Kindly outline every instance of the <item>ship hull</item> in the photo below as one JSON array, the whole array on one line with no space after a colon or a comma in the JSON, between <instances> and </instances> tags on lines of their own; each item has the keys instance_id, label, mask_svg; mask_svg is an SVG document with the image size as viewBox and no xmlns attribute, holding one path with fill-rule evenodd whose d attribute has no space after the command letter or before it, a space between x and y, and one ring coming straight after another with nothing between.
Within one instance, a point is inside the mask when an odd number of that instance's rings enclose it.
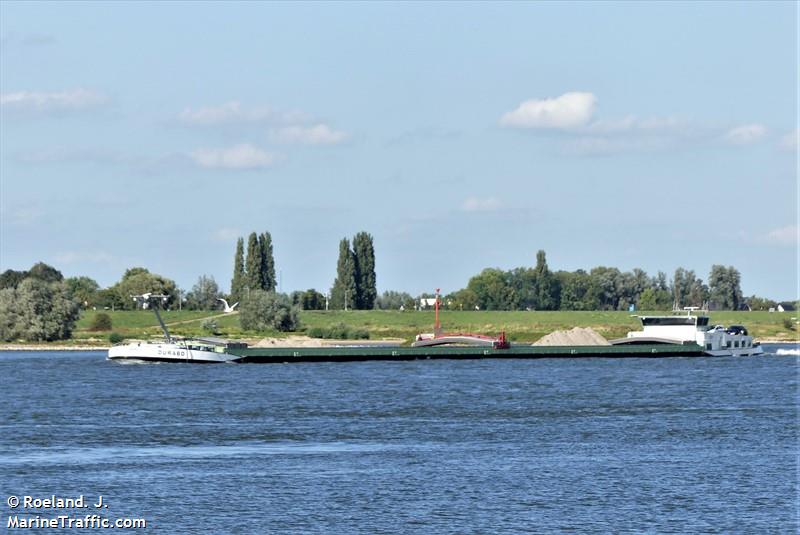
<instances>
[{"instance_id":1,"label":"ship hull","mask_svg":"<svg viewBox=\"0 0 800 535\"><path fill-rule=\"evenodd\" d=\"M759 346L754 346L749 348L712 350L704 352L710 356L755 356L763 354L764 352L763 348Z\"/></svg>"},{"instance_id":2,"label":"ship hull","mask_svg":"<svg viewBox=\"0 0 800 535\"><path fill-rule=\"evenodd\" d=\"M174 362L197 363L224 363L237 361L240 357L222 352L198 350L179 344L159 343L130 343L113 346L109 350L107 359L119 361L125 360L151 362Z\"/></svg>"}]
</instances>

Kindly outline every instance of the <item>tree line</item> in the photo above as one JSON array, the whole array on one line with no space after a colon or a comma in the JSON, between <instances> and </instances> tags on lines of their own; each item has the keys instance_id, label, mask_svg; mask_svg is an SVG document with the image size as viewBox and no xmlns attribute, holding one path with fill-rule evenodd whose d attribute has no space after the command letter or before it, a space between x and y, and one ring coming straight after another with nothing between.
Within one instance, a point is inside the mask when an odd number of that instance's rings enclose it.
<instances>
[{"instance_id":1,"label":"tree line","mask_svg":"<svg viewBox=\"0 0 800 535\"><path fill-rule=\"evenodd\" d=\"M433 297L430 293L415 297L406 292L392 291L377 295L374 242L370 234L361 231L351 239L340 240L335 279L329 292L324 294L312 288L287 295L278 293L272 239L269 232L253 233L248 236L246 254L243 237L237 240L230 294L223 294L213 276L201 275L191 290L184 295L173 280L140 267L128 268L117 283L101 289L95 280L85 276L65 278L55 267L39 262L26 271L7 270L0 275L0 339L8 341L18 339L37 341L69 338L82 307L130 311L137 306L131 296L150 292L167 295L165 309L217 310L221 308L220 298L228 298L230 305L239 300L241 326L247 330L293 330L299 326L298 310L357 309L410 310L418 307L420 297ZM466 287L444 296L442 305L450 309L474 310L627 310L632 306L639 310L666 310L691 306L713 309L738 310L744 308L764 310L778 306L776 301L756 296L744 297L741 290L741 274L732 266L712 265L706 284L694 271L678 267L670 280L662 271L653 276L638 268L625 272L613 267L599 266L586 271L550 271L545 252L540 250L536 255L535 266L507 270L488 268L471 278Z\"/></svg>"},{"instance_id":2,"label":"tree line","mask_svg":"<svg viewBox=\"0 0 800 535\"><path fill-rule=\"evenodd\" d=\"M84 276L66 278L56 268L40 262L25 271L7 270L0 274L0 338L4 340L22 339L39 341L68 338L82 309L134 310L138 305L131 296L150 292L167 296L162 306L167 309L214 310L221 308L220 298L227 298L230 305L239 301L246 328L260 329L268 324L281 331L297 327L297 310L352 309L373 309L377 297L373 237L364 231L353 236L351 249L349 239L342 239L335 281L327 296L313 288L294 292L289 296L278 293L272 238L269 232L252 233L248 236L246 253L243 238L238 238L234 258L234 268L229 295L222 292L213 276L202 274L189 292L182 292L174 280L140 267L126 269L119 281L107 288L102 288L91 278Z\"/></svg>"},{"instance_id":3,"label":"tree line","mask_svg":"<svg viewBox=\"0 0 800 535\"><path fill-rule=\"evenodd\" d=\"M447 295L443 300L446 306L459 309L502 310L628 310L632 308L640 310L666 310L691 306L712 309L738 310L747 307L748 301L742 296L740 272L732 266L712 265L707 284L691 270L678 267L671 280L662 271L652 277L639 267L625 273L614 267L599 266L587 271L551 271L548 266L545 252L541 250L537 252L535 268L521 267L506 271L490 267L469 280L467 287Z\"/></svg>"}]
</instances>

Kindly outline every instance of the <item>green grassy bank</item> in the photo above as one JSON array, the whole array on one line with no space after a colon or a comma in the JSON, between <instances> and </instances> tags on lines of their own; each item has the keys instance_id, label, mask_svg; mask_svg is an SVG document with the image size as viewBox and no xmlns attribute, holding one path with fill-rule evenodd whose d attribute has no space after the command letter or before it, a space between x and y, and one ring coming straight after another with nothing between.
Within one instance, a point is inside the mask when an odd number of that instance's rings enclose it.
<instances>
[{"instance_id":1,"label":"green grassy bank","mask_svg":"<svg viewBox=\"0 0 800 535\"><path fill-rule=\"evenodd\" d=\"M622 337L629 331L639 329L639 321L627 312L573 311L535 312L521 311L442 311L441 318L444 330L492 334L504 331L509 339L519 342L532 342L553 331L575 327L590 327L608 339ZM400 311L303 311L301 315L302 331L294 334L303 334L314 327L326 329L341 322L353 329L363 329L369 332L371 339L398 338L409 341L419 332L431 332L433 328L433 312ZM168 311L161 313L172 334L180 336L195 336L207 334L201 327L203 320L210 316L216 316L220 336L251 339L267 336L282 337L292 333L264 332L242 332L237 315L222 315L218 312L186 311ZM714 312L710 314L713 324L744 324L757 339L796 341L799 333L786 327L783 322L797 316L794 312L779 313L759 312ZM113 330L128 338L146 338L160 334L155 315L149 311L119 311L107 312L112 318ZM87 310L82 316L73 335L73 344L105 342L109 333L88 331L96 312Z\"/></svg>"}]
</instances>

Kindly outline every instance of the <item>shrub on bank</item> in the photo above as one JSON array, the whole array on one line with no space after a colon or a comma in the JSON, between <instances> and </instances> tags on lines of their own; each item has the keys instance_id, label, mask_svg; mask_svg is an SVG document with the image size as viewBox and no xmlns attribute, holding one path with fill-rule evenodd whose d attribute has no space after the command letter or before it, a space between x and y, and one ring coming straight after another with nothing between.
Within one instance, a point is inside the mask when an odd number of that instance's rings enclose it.
<instances>
[{"instance_id":1,"label":"shrub on bank","mask_svg":"<svg viewBox=\"0 0 800 535\"><path fill-rule=\"evenodd\" d=\"M291 304L289 297L285 295L261 290L254 290L241 300L239 317L241 328L248 331L264 331L275 330L283 332L298 330L299 325L299 309Z\"/></svg>"},{"instance_id":2,"label":"shrub on bank","mask_svg":"<svg viewBox=\"0 0 800 535\"><path fill-rule=\"evenodd\" d=\"M340 322L332 325L326 328L322 327L315 327L308 330L308 336L313 338L328 339L369 339L370 336L368 330L361 328L351 329L345 324Z\"/></svg>"},{"instance_id":3,"label":"shrub on bank","mask_svg":"<svg viewBox=\"0 0 800 535\"><path fill-rule=\"evenodd\" d=\"M218 323L215 319L211 318L207 318L202 322L201 327L204 331L215 335L219 333L219 328Z\"/></svg>"},{"instance_id":4,"label":"shrub on bank","mask_svg":"<svg viewBox=\"0 0 800 535\"><path fill-rule=\"evenodd\" d=\"M89 331L112 331L112 319L109 314L101 312L95 315L89 327Z\"/></svg>"},{"instance_id":5,"label":"shrub on bank","mask_svg":"<svg viewBox=\"0 0 800 535\"><path fill-rule=\"evenodd\" d=\"M116 332L111 332L108 338L110 343L112 344L116 344L120 343L124 341L124 337L120 334Z\"/></svg>"}]
</instances>

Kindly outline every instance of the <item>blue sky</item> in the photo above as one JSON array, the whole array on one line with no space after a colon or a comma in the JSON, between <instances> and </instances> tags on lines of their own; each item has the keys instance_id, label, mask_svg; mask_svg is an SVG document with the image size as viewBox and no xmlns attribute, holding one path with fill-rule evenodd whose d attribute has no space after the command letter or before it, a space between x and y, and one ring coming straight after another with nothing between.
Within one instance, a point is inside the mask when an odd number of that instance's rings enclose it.
<instances>
[{"instance_id":1,"label":"blue sky","mask_svg":"<svg viewBox=\"0 0 800 535\"><path fill-rule=\"evenodd\" d=\"M599 265L671 272L682 265L706 279L712 264L734 265L741 271L743 292L784 299L797 296L797 139L798 15L795 3L352 3L2 3L0 12L0 269L24 269L41 259L70 275L87 274L103 285L113 284L127 267L139 265L172 278L188 290L201 274L211 274L228 289L236 236L270 230L283 291L331 287L340 239L365 229L375 237L379 290L454 291L485 267L510 268L534 264L536 250L545 249L551 269L587 269Z\"/></svg>"}]
</instances>

